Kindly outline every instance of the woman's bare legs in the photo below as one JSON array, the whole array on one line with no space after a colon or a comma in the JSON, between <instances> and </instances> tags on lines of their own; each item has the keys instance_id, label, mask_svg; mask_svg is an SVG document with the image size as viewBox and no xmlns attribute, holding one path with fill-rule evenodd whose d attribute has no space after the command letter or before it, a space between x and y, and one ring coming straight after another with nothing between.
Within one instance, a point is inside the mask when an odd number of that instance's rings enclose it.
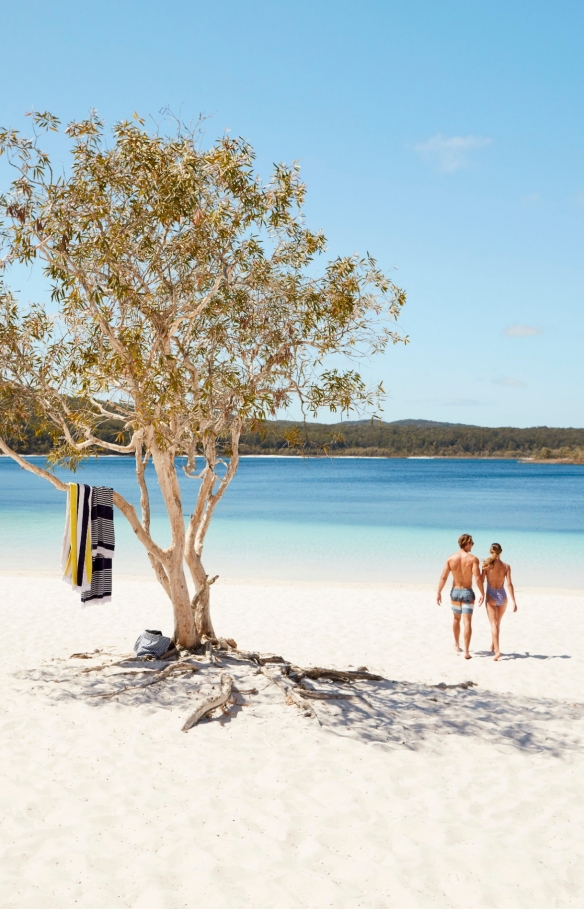
<instances>
[{"instance_id":1,"label":"woman's bare legs","mask_svg":"<svg viewBox=\"0 0 584 909\"><path fill-rule=\"evenodd\" d=\"M501 656L500 647L500 624L507 607L507 601L500 607L496 606L492 600L487 598L486 605L489 621L491 626L492 638L491 651L495 653L494 660L499 660Z\"/></svg>"}]
</instances>

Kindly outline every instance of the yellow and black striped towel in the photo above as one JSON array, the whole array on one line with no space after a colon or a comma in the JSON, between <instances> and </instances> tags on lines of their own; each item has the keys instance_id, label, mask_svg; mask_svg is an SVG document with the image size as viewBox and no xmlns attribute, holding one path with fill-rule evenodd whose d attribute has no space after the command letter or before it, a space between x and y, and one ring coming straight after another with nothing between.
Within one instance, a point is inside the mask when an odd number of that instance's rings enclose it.
<instances>
[{"instance_id":1,"label":"yellow and black striped towel","mask_svg":"<svg viewBox=\"0 0 584 909\"><path fill-rule=\"evenodd\" d=\"M91 523L91 489L90 485L70 483L68 487L65 530L63 539L62 556L63 579L72 586L73 590L79 590L83 593L90 590L92 578Z\"/></svg>"}]
</instances>

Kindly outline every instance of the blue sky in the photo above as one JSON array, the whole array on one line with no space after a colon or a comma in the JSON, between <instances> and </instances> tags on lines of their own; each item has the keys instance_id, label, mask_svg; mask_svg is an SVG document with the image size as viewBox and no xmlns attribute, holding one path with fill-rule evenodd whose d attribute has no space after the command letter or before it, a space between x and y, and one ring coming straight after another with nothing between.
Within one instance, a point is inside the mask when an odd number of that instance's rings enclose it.
<instances>
[{"instance_id":1,"label":"blue sky","mask_svg":"<svg viewBox=\"0 0 584 909\"><path fill-rule=\"evenodd\" d=\"M324 229L331 254L370 251L409 293L401 328L412 338L407 348L394 348L366 369L368 379L383 380L388 392L384 419L420 418L487 425L584 425L582 340L584 336L584 53L584 3L525 0L443 0L268 2L133 2L101 0L94 4L33 2L3 5L0 124L26 128L25 110L50 109L65 121L83 116L93 106L110 124L137 111L155 116L167 105L188 121L206 113L208 140L228 129L249 139L257 150L259 172L267 176L272 162L299 160L308 188L307 217L311 226Z\"/></svg>"}]
</instances>

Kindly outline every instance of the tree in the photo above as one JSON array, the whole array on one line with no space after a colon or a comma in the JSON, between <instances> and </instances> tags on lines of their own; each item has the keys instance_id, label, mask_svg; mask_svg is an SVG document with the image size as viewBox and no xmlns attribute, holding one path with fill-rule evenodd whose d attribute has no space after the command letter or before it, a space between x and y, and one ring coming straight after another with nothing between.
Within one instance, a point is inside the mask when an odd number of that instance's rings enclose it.
<instances>
[{"instance_id":1,"label":"tree","mask_svg":"<svg viewBox=\"0 0 584 909\"><path fill-rule=\"evenodd\" d=\"M52 437L51 465L64 464L74 469L82 458L103 450L134 456L141 499L141 515L116 492L114 502L130 522L173 606L176 645L193 648L203 636L214 637L209 605L209 581L201 556L211 517L237 470L241 432L282 410L296 395L305 412L373 408L382 393L381 385L369 390L351 361L384 350L388 343L403 340L393 328L406 296L380 271L372 257L346 256L328 263L319 277L314 274L315 259L326 249L324 235L307 230L301 213L305 192L297 166L276 165L266 186L253 171L254 151L245 141L224 136L207 149L200 148L200 131L177 123L171 134L148 131L139 117L116 124L110 138L95 113L64 130L71 141L71 167L64 175L56 175L49 155L40 146L46 133L59 130L59 121L49 113L35 113L32 139L11 130L0 130L0 148L17 172L0 204L1 263L4 275L12 264L40 262L51 285L54 312L39 302L24 309L4 281L0 287L0 450L18 460L10 440L21 440L27 421ZM145 469L151 458L171 524L171 544L164 549L151 538L149 498ZM177 472L177 456L186 455L185 473L199 481L186 527ZM113 421L119 430L115 443L100 437L100 427ZM54 475L19 459L22 466L65 488ZM185 563L196 591L190 598ZM340 369L339 355L348 359Z\"/></svg>"}]
</instances>

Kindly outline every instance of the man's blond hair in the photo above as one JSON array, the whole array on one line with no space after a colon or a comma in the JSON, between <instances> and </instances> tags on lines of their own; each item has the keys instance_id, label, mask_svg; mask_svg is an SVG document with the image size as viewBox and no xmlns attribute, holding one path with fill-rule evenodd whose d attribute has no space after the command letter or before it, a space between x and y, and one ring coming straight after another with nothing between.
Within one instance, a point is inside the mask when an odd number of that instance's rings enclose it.
<instances>
[{"instance_id":1,"label":"man's blond hair","mask_svg":"<svg viewBox=\"0 0 584 909\"><path fill-rule=\"evenodd\" d=\"M464 549L469 543L473 543L472 535L465 533L460 536L458 540L459 548Z\"/></svg>"}]
</instances>

